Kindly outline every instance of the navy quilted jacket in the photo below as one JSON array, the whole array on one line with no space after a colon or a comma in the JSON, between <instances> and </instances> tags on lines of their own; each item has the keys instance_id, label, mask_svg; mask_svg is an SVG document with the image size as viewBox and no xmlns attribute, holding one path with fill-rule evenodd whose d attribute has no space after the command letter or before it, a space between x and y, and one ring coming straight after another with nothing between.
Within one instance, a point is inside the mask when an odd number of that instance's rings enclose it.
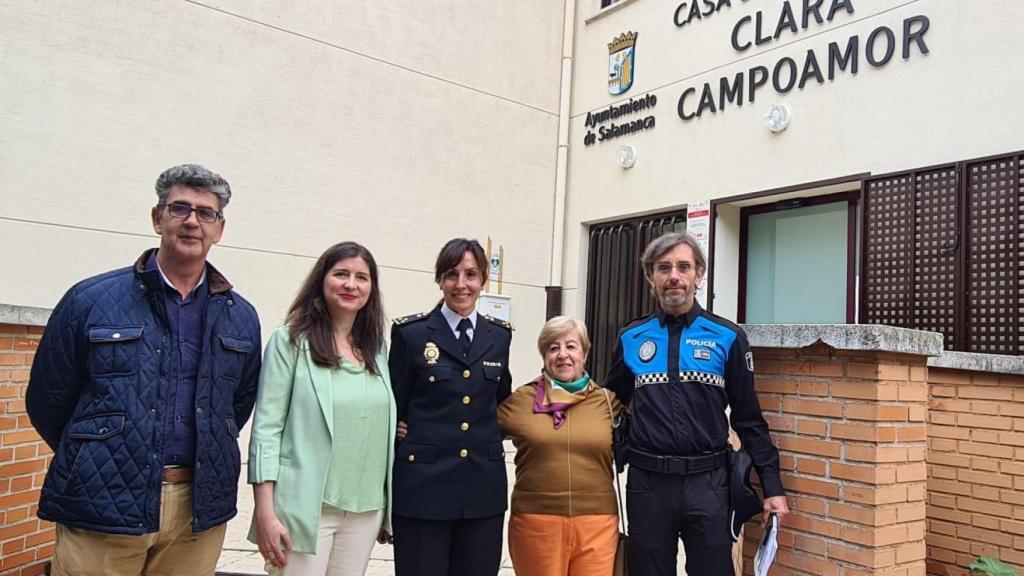
<instances>
[{"instance_id":1,"label":"navy quilted jacket","mask_svg":"<svg viewBox=\"0 0 1024 576\"><path fill-rule=\"evenodd\" d=\"M36 353L26 397L27 409L33 425L55 453L41 493L38 517L72 526L109 533L136 534L159 531L164 434L161 425L170 368L171 355L165 352L170 334L160 298L162 280L158 271L142 272L151 251L145 252L135 265L84 280L70 289L53 312ZM225 522L235 515L240 462L237 434L253 410L260 367L260 328L256 312L211 265L207 268L210 296L204 321L202 351L195 399L197 438L193 502L193 530L197 532Z\"/></svg>"}]
</instances>

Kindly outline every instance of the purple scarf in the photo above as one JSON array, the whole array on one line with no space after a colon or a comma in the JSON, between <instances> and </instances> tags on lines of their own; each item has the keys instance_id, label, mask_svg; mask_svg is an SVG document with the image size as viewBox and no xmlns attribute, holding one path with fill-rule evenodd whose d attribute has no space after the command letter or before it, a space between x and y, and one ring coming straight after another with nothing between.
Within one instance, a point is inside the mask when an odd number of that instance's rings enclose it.
<instances>
[{"instance_id":1,"label":"purple scarf","mask_svg":"<svg viewBox=\"0 0 1024 576\"><path fill-rule=\"evenodd\" d=\"M579 394L573 394L567 391L550 387L547 378L542 375L536 382L536 391L533 406L533 413L538 414L543 413L552 414L554 429L558 430L564 424L566 413L571 407L585 398L592 384L588 384Z\"/></svg>"}]
</instances>

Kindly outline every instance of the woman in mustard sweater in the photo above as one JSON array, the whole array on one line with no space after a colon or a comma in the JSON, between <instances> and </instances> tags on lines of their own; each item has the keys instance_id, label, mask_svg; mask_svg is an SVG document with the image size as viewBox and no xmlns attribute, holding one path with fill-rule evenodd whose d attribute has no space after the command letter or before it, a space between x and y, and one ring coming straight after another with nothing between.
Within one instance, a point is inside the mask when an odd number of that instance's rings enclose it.
<instances>
[{"instance_id":1,"label":"woman in mustard sweater","mask_svg":"<svg viewBox=\"0 0 1024 576\"><path fill-rule=\"evenodd\" d=\"M498 422L503 433L516 447L516 481L512 496L508 536L510 554L517 573L532 576L611 576L618 537L616 495L613 486L611 438L612 415L622 410L618 401L589 377L584 368L590 345L585 325L576 319L560 316L551 319L543 326L538 339L538 347L544 362L544 372L534 381L518 388L498 409Z\"/></svg>"}]
</instances>

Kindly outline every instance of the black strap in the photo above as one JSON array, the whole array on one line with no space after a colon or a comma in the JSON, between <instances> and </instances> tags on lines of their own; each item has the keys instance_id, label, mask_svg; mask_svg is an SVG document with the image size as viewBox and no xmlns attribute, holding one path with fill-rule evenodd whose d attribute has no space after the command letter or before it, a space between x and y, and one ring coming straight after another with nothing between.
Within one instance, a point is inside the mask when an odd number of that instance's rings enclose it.
<instances>
[{"instance_id":1,"label":"black strap","mask_svg":"<svg viewBox=\"0 0 1024 576\"><path fill-rule=\"evenodd\" d=\"M664 456L651 454L632 448L628 448L628 460L629 464L646 470L665 474L688 475L711 471L728 465L728 450L722 450L717 452L692 456Z\"/></svg>"}]
</instances>

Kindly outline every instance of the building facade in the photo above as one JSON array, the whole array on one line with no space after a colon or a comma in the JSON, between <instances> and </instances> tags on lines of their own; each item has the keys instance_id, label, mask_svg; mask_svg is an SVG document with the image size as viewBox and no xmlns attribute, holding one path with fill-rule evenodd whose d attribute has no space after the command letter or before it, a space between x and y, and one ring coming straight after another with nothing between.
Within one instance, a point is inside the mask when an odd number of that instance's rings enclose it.
<instances>
[{"instance_id":1,"label":"building facade","mask_svg":"<svg viewBox=\"0 0 1024 576\"><path fill-rule=\"evenodd\" d=\"M537 365L531 338L544 320L530 311L543 310L550 263L563 6L539 0L506 7L405 3L324 2L290 5L244 2L17 2L0 4L0 204L0 259L8 270L0 284L0 304L51 308L70 285L85 277L128 264L155 241L148 214L156 199L152 186L162 169L185 162L201 163L223 175L234 187L224 237L210 258L259 310L266 334L277 325L315 258L335 241L356 240L368 246L380 264L387 313L394 317L430 309L442 296L433 280L433 262L443 242L458 235L504 247L502 294L512 297L513 320L523 327L513 355L521 378Z\"/></svg>"},{"instance_id":2,"label":"building facade","mask_svg":"<svg viewBox=\"0 0 1024 576\"><path fill-rule=\"evenodd\" d=\"M652 230L688 228L707 241L711 265L701 301L718 314L745 323L879 323L944 332L948 349L1015 355L1022 351L1020 249L1021 139L1016 129L1024 115L1011 101L1020 81L1008 71L1022 54L1012 38L1023 7L1008 1L984 5L936 1L875 1L769 2L741 1L653 2L621 0L604 7L597 1L576 3L564 256L565 308L589 318L604 335L647 306L640 276L613 272L635 257ZM631 49L627 91L615 82L615 59ZM624 294L630 294L633 305L613 310ZM622 155L636 163L622 168Z\"/></svg>"},{"instance_id":3,"label":"building facade","mask_svg":"<svg viewBox=\"0 0 1024 576\"><path fill-rule=\"evenodd\" d=\"M590 369L601 378L616 328L652 307L637 261L645 242L668 230L689 230L704 242L711 260L699 300L718 315L747 324L883 324L942 333L945 351L988 354L982 374L1020 371L1024 344L1024 111L1014 100L1024 83L1017 72L1024 50L1017 37L1024 6L1012 0L981 3L944 0L530 0L522 2L244 2L240 0L112 2L0 2L0 319L10 337L10 353L1 345L0 380L13 395L5 405L13 426L0 444L25 474L16 498L23 531L6 535L0 570L47 555L46 526L30 526L33 483L47 456L29 431L19 399L45 313L75 281L129 263L157 241L148 221L156 175L171 165L196 161L222 174L234 187L224 238L210 258L259 310L265 334L279 324L303 276L323 249L343 239L363 242L379 260L387 314L394 317L426 310L440 299L431 271L438 248L455 235L488 241L498 259L491 286L516 328L511 359L514 378L525 383L540 367L534 343L545 316L562 311L588 320L594 342ZM930 431L958 435L942 426L978 426L981 446L999 447L1011 488L1020 489L1021 440L1016 435L986 443L984 422L961 422L951 413L974 409L970 394L1007 403L1008 424L1023 432L1021 383L963 376L956 360L944 360ZM973 471L975 427L964 441L926 443L959 525L971 525L972 503L957 503L957 465ZM1024 539L987 515L967 538L980 543L1002 534L997 553L1023 564ZM952 567L980 549L938 537L938 558ZM921 388L923 359L915 359L906 379ZM976 474L959 484L978 482L982 500L993 488Z\"/></svg>"}]
</instances>

